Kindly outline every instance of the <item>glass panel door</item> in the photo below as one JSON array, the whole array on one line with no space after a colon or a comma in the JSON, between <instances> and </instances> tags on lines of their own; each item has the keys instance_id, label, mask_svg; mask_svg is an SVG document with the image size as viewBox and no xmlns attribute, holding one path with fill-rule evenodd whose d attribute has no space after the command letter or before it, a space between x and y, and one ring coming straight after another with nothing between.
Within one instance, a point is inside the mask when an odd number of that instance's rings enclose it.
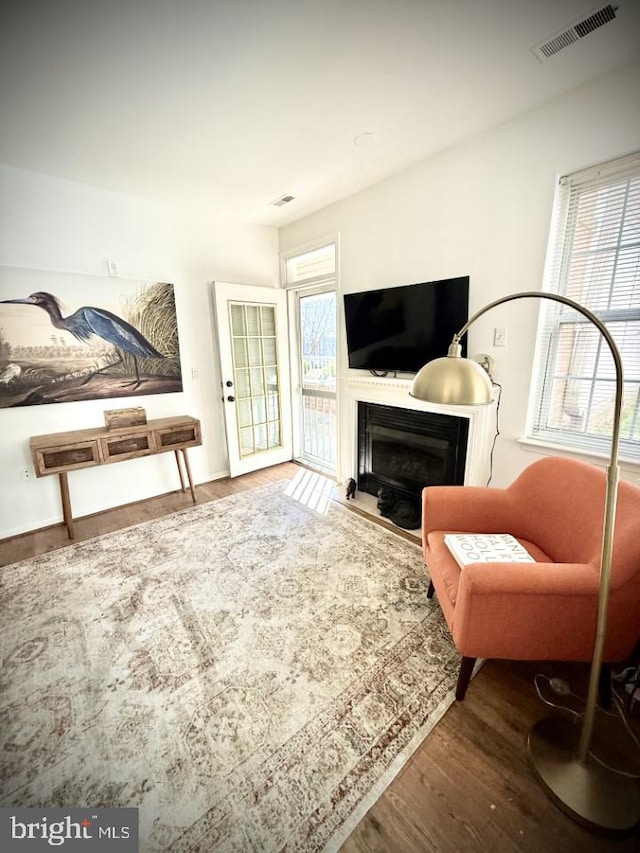
<instances>
[{"instance_id":1,"label":"glass panel door","mask_svg":"<svg viewBox=\"0 0 640 853\"><path fill-rule=\"evenodd\" d=\"M336 335L336 296L335 289L306 295L302 292L298 294L299 316L299 350L301 386L300 402L301 460L314 467L335 475L337 454Z\"/></svg>"},{"instance_id":2,"label":"glass panel door","mask_svg":"<svg viewBox=\"0 0 640 853\"><path fill-rule=\"evenodd\" d=\"M234 476L292 459L292 441L287 324L286 294L279 289L216 282L214 286L217 336L219 347L226 433L230 475Z\"/></svg>"},{"instance_id":3,"label":"glass panel door","mask_svg":"<svg viewBox=\"0 0 640 853\"><path fill-rule=\"evenodd\" d=\"M282 433L280 395L275 330L275 308L271 305L260 305L229 302L229 309L236 397L238 441L241 458L282 446Z\"/></svg>"}]
</instances>

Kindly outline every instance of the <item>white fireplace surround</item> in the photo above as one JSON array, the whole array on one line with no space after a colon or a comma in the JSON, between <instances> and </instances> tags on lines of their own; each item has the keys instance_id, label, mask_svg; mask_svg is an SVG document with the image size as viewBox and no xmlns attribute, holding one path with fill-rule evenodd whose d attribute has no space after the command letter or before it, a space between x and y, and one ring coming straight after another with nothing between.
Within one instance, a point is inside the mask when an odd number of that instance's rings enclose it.
<instances>
[{"instance_id":1,"label":"white fireplace surround","mask_svg":"<svg viewBox=\"0 0 640 853\"><path fill-rule=\"evenodd\" d=\"M357 450L358 402L363 402L420 411L450 415L468 419L469 425L464 481L465 485L486 485L490 475L490 459L491 447L496 429L496 411L495 404L483 406L446 405L426 403L409 396L412 379L365 377L340 378L340 414L341 434L338 480L344 482L351 477L357 478Z\"/></svg>"}]
</instances>

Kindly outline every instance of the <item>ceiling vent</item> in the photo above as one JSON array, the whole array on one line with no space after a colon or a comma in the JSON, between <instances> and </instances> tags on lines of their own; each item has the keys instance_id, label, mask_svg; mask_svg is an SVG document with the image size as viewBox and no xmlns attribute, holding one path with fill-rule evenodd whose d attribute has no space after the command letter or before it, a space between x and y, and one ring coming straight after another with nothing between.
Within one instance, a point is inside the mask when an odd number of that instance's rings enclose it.
<instances>
[{"instance_id":1,"label":"ceiling vent","mask_svg":"<svg viewBox=\"0 0 640 853\"><path fill-rule=\"evenodd\" d=\"M594 10L590 14L531 49L535 56L542 62L546 60L571 44L588 35L595 30L615 19L618 7L607 4Z\"/></svg>"},{"instance_id":2,"label":"ceiling vent","mask_svg":"<svg viewBox=\"0 0 640 853\"><path fill-rule=\"evenodd\" d=\"M294 200L294 196L286 194L269 203L269 204L273 206L279 206L277 207L283 206Z\"/></svg>"}]
</instances>

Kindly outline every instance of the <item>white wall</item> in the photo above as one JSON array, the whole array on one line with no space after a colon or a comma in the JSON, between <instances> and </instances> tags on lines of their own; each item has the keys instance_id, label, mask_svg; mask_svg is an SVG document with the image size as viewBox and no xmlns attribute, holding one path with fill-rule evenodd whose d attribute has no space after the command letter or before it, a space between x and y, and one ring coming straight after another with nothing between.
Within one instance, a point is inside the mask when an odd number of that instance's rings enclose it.
<instances>
[{"instance_id":1,"label":"white wall","mask_svg":"<svg viewBox=\"0 0 640 853\"><path fill-rule=\"evenodd\" d=\"M104 425L103 410L140 404L151 418L187 413L202 420L203 446L189 451L194 480L199 483L228 474L216 349L213 331L210 282L217 280L273 286L278 282L277 233L274 229L203 220L168 207L61 180L0 166L0 265L104 276L105 287L112 284L107 277L106 258L116 260L121 278L174 283L180 342L184 391L180 393L0 409L0 472L0 538L56 522L62 518L57 476L24 481L21 469L31 464L28 443L32 435ZM75 472L68 477L75 517L176 489L179 482L173 453ZM199 369L199 380L192 380L192 368Z\"/></svg>"},{"instance_id":2,"label":"white wall","mask_svg":"<svg viewBox=\"0 0 640 853\"><path fill-rule=\"evenodd\" d=\"M522 117L483 134L281 230L280 249L283 253L325 234L340 233L340 287L346 292L469 274L471 278L470 311L512 292L541 289L556 176L632 152L640 147L640 65L636 64L573 92ZM469 353L487 352L496 359L496 380L503 385L499 437L494 458L494 485L506 485L536 457L516 442L524 433L539 300L522 300L500 307L480 319L470 330ZM493 347L493 328L508 326L508 347ZM340 419L341 446L353 441L353 425ZM348 375L343 328L340 376ZM637 476L623 469L623 476Z\"/></svg>"}]
</instances>

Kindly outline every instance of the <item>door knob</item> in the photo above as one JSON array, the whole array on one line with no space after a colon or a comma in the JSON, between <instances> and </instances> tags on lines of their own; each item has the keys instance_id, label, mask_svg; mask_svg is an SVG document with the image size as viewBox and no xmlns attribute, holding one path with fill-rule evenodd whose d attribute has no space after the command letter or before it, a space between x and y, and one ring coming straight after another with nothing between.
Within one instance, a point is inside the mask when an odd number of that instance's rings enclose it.
<instances>
[{"instance_id":1,"label":"door knob","mask_svg":"<svg viewBox=\"0 0 640 853\"><path fill-rule=\"evenodd\" d=\"M227 396L227 401L232 402L236 401L235 400L235 397L231 395Z\"/></svg>"},{"instance_id":2,"label":"door knob","mask_svg":"<svg viewBox=\"0 0 640 853\"><path fill-rule=\"evenodd\" d=\"M233 382L231 380L227 380L225 384L226 384L227 387L231 387L233 386Z\"/></svg>"}]
</instances>

